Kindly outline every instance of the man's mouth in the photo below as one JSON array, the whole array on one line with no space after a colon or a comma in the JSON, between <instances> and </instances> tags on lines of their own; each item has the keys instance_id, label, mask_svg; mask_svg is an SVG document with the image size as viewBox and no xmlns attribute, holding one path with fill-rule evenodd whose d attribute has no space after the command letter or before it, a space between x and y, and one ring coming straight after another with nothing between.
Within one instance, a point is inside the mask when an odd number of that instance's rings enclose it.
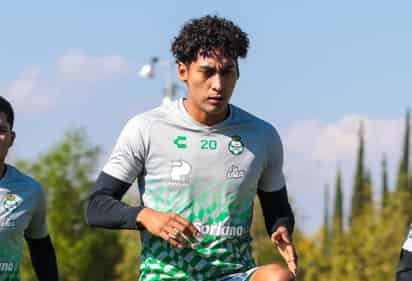
<instances>
[{"instance_id":1,"label":"man's mouth","mask_svg":"<svg viewBox=\"0 0 412 281\"><path fill-rule=\"evenodd\" d=\"M215 106L221 106L223 104L224 100L225 99L221 96L211 96L213 97L208 97L207 99L207 103L208 103Z\"/></svg>"},{"instance_id":2,"label":"man's mouth","mask_svg":"<svg viewBox=\"0 0 412 281\"><path fill-rule=\"evenodd\" d=\"M213 101L217 101L215 102L219 101L219 102L224 100L222 96L212 96L207 98L209 99L207 100Z\"/></svg>"}]
</instances>

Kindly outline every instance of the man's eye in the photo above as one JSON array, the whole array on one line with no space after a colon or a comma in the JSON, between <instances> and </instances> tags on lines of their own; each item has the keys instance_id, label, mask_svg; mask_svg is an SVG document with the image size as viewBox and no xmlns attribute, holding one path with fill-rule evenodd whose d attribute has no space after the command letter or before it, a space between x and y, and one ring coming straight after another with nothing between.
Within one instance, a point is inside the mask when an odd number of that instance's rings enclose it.
<instances>
[{"instance_id":1,"label":"man's eye","mask_svg":"<svg viewBox=\"0 0 412 281\"><path fill-rule=\"evenodd\" d=\"M214 71L212 70L207 70L203 71L204 75L208 77L212 76L214 73Z\"/></svg>"},{"instance_id":2,"label":"man's eye","mask_svg":"<svg viewBox=\"0 0 412 281\"><path fill-rule=\"evenodd\" d=\"M224 70L220 73L223 75L226 75L231 74L235 71L232 69L226 69L228 70Z\"/></svg>"}]
</instances>

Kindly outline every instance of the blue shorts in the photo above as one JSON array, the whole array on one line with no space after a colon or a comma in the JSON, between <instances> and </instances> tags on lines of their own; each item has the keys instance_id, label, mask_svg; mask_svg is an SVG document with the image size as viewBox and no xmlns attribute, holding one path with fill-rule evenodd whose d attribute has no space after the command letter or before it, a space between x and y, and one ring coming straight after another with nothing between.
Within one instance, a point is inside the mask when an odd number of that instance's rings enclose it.
<instances>
[{"instance_id":1,"label":"blue shorts","mask_svg":"<svg viewBox=\"0 0 412 281\"><path fill-rule=\"evenodd\" d=\"M248 270L249 271L232 274L218 279L215 281L248 281L254 272L256 271L257 267L253 268Z\"/></svg>"}]
</instances>

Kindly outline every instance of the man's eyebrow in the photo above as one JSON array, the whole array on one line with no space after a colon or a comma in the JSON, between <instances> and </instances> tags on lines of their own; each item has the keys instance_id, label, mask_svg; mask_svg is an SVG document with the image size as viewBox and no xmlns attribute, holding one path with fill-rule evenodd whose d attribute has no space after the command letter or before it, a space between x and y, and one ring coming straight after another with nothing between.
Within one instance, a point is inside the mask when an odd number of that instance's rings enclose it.
<instances>
[{"instance_id":1,"label":"man's eyebrow","mask_svg":"<svg viewBox=\"0 0 412 281\"><path fill-rule=\"evenodd\" d=\"M216 70L216 67L205 64L204 65L200 65L199 68L202 68L200 69L208 71L215 70ZM224 65L223 65L221 69L221 71L229 70L230 69L236 66L235 65L234 63L229 63Z\"/></svg>"},{"instance_id":2,"label":"man's eyebrow","mask_svg":"<svg viewBox=\"0 0 412 281\"><path fill-rule=\"evenodd\" d=\"M213 66L209 66L211 65L203 64L205 65L200 65L199 68L201 68L203 70L215 70L217 69Z\"/></svg>"},{"instance_id":3,"label":"man's eyebrow","mask_svg":"<svg viewBox=\"0 0 412 281\"><path fill-rule=\"evenodd\" d=\"M223 71L228 70L235 67L235 64L233 63L229 63L227 64L223 66L222 66L221 70Z\"/></svg>"}]
</instances>

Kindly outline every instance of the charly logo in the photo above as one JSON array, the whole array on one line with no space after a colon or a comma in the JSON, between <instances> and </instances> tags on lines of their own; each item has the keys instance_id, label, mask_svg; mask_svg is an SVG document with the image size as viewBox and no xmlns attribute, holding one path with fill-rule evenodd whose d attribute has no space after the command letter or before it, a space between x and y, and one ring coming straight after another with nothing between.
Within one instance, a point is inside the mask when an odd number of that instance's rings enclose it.
<instances>
[{"instance_id":1,"label":"charly logo","mask_svg":"<svg viewBox=\"0 0 412 281\"><path fill-rule=\"evenodd\" d=\"M177 136L174 140L173 142L176 146L177 148L182 149L183 149L187 148L187 144L185 143L187 139L187 137L185 136Z\"/></svg>"},{"instance_id":2,"label":"charly logo","mask_svg":"<svg viewBox=\"0 0 412 281\"><path fill-rule=\"evenodd\" d=\"M241 137L237 135L235 135L231 137L231 141L229 143L228 148L231 153L235 155L238 155L242 153L244 149L244 145L241 140Z\"/></svg>"},{"instance_id":3,"label":"charly logo","mask_svg":"<svg viewBox=\"0 0 412 281\"><path fill-rule=\"evenodd\" d=\"M11 212L17 208L22 202L23 201L21 197L20 197L16 194L8 194L2 203L2 207L8 212Z\"/></svg>"},{"instance_id":4,"label":"charly logo","mask_svg":"<svg viewBox=\"0 0 412 281\"><path fill-rule=\"evenodd\" d=\"M245 175L245 171L240 169L238 166L232 165L229 169L226 174L226 177L229 179L234 179L241 178Z\"/></svg>"},{"instance_id":5,"label":"charly logo","mask_svg":"<svg viewBox=\"0 0 412 281\"><path fill-rule=\"evenodd\" d=\"M190 174L192 169L191 165L187 162L183 160L177 160L171 162L171 167L170 178L172 183L175 184L188 184L190 181Z\"/></svg>"}]
</instances>

